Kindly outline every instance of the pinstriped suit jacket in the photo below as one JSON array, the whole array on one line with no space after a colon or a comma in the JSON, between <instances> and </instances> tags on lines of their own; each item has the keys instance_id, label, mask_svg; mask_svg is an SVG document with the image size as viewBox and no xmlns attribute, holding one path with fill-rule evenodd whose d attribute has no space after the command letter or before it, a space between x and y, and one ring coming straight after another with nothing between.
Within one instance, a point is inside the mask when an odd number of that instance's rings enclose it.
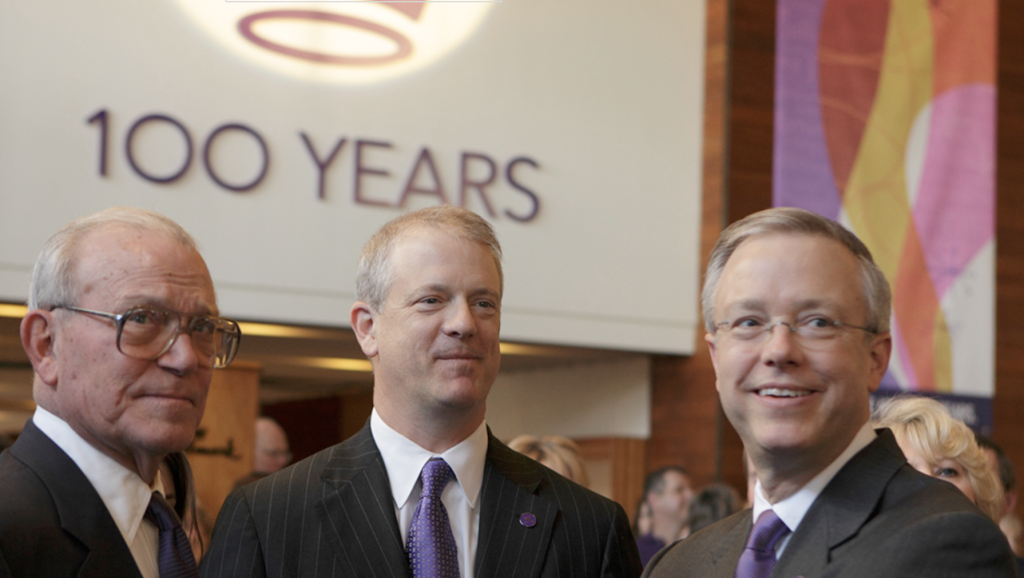
<instances>
[{"instance_id":1,"label":"pinstriped suit jacket","mask_svg":"<svg viewBox=\"0 0 1024 578\"><path fill-rule=\"evenodd\" d=\"M210 549L199 567L203 578L238 577L348 577L399 578L412 577L395 514L385 466L367 425L351 438L275 474L233 492L223 504L213 535ZM642 569L626 515L621 506L575 484L505 446L490 434L481 498L481 516L475 567L476 578L599 577L638 577ZM538 523L530 529L518 522L523 512L533 512Z\"/></svg>"}]
</instances>

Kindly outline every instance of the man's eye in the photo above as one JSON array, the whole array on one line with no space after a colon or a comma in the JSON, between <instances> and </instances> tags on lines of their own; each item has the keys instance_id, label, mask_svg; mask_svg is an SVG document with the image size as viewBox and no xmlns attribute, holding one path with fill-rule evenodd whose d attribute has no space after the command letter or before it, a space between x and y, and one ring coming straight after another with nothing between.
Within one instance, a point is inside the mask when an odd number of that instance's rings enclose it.
<instances>
[{"instance_id":1,"label":"man's eye","mask_svg":"<svg viewBox=\"0 0 1024 578\"><path fill-rule=\"evenodd\" d=\"M495 307L494 303L493 303L489 301L481 301L477 303L477 305L484 308L493 308Z\"/></svg>"},{"instance_id":2,"label":"man's eye","mask_svg":"<svg viewBox=\"0 0 1024 578\"><path fill-rule=\"evenodd\" d=\"M149 309L137 309L130 312L127 318L128 321L134 324L145 325L153 324L160 325L164 317L160 312Z\"/></svg>"},{"instance_id":3,"label":"man's eye","mask_svg":"<svg viewBox=\"0 0 1024 578\"><path fill-rule=\"evenodd\" d=\"M818 317L813 317L805 321L804 324L811 328L818 329L822 329L827 328L833 326L832 320L826 317L820 316L816 316Z\"/></svg>"},{"instance_id":4,"label":"man's eye","mask_svg":"<svg viewBox=\"0 0 1024 578\"><path fill-rule=\"evenodd\" d=\"M216 331L216 325L210 318L197 318L192 321L192 332L193 334L197 333L211 335Z\"/></svg>"},{"instance_id":5,"label":"man's eye","mask_svg":"<svg viewBox=\"0 0 1024 578\"><path fill-rule=\"evenodd\" d=\"M435 297L429 297L424 299L420 302L427 304L436 304L441 303L439 299Z\"/></svg>"},{"instance_id":6,"label":"man's eye","mask_svg":"<svg viewBox=\"0 0 1024 578\"><path fill-rule=\"evenodd\" d=\"M736 321L733 325L733 327L744 329L756 328L761 326L762 324L758 319L754 318L743 318Z\"/></svg>"}]
</instances>

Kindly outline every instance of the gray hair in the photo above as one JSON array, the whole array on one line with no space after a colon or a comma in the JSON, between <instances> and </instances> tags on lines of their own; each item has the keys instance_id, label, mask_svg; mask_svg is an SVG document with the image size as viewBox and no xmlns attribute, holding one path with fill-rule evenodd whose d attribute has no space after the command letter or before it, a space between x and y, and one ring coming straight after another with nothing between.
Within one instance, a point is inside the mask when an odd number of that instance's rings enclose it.
<instances>
[{"instance_id":1,"label":"gray hair","mask_svg":"<svg viewBox=\"0 0 1024 578\"><path fill-rule=\"evenodd\" d=\"M878 333L888 332L891 312L891 289L881 270L875 263L869 250L859 238L838 223L806 210L792 207L783 207L760 211L732 224L723 231L713 250L707 267L702 294L702 311L707 332L715 333L715 320L713 315L714 301L718 283L727 261L740 244L752 236L774 234L798 234L819 236L839 242L857 257L862 279L863 291L867 308L867 328Z\"/></svg>"},{"instance_id":2,"label":"gray hair","mask_svg":"<svg viewBox=\"0 0 1024 578\"><path fill-rule=\"evenodd\" d=\"M80 218L66 225L47 240L36 262L31 279L28 309L48 309L58 305L70 305L75 303L79 287L74 274L81 243L87 235L94 231L106 228L120 227L162 234L181 243L183 247L199 252L194 238L174 221L156 212L132 207L114 207Z\"/></svg>"},{"instance_id":3,"label":"gray hair","mask_svg":"<svg viewBox=\"0 0 1024 578\"><path fill-rule=\"evenodd\" d=\"M477 243L488 248L493 256L499 279L499 290L503 290L502 253L500 245L490 224L478 215L468 210L448 205L443 205L407 213L390 221L374 234L364 247L358 265L356 281L356 299L369 304L375 311L381 311L394 278L390 257L397 240L406 232L417 227L432 227L452 234L461 239Z\"/></svg>"}]
</instances>

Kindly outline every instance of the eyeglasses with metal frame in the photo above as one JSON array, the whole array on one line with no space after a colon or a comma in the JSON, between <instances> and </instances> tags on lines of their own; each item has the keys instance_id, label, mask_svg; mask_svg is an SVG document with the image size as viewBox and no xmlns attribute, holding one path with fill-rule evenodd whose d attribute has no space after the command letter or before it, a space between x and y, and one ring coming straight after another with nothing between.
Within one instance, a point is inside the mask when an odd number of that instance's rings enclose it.
<instances>
[{"instance_id":1,"label":"eyeglasses with metal frame","mask_svg":"<svg viewBox=\"0 0 1024 578\"><path fill-rule=\"evenodd\" d=\"M724 334L737 341L751 343L756 343L772 334L774 328L781 325L789 329L798 341L804 345L824 344L838 336L843 329L855 329L864 331L870 334L877 334L878 330L868 327L855 325L832 319L826 316L818 314L800 319L793 323L785 321L768 322L755 316L748 316L732 320L723 321L715 324L716 331L723 330Z\"/></svg>"},{"instance_id":2,"label":"eyeglasses with metal frame","mask_svg":"<svg viewBox=\"0 0 1024 578\"><path fill-rule=\"evenodd\" d=\"M54 305L50 310L60 309L112 319L117 325L117 346L119 351L128 356L140 359L153 360L162 356L171 348L179 335L185 333L189 335L192 345L197 352L210 360L214 368L228 367L236 355L241 337L241 331L236 321L212 316L200 316L186 317L181 313L152 306L135 306L120 314L63 305Z\"/></svg>"}]
</instances>

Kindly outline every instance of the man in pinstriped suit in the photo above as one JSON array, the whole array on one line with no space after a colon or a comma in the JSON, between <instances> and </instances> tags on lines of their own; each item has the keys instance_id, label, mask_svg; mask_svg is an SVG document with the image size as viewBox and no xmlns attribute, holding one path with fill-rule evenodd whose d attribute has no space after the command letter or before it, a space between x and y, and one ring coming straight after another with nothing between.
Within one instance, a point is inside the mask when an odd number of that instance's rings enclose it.
<instances>
[{"instance_id":1,"label":"man in pinstriped suit","mask_svg":"<svg viewBox=\"0 0 1024 578\"><path fill-rule=\"evenodd\" d=\"M511 450L493 437L484 422L487 395L498 373L500 313L502 291L501 250L490 226L476 214L446 205L406 214L385 225L365 246L357 275L357 300L350 314L353 328L374 369L374 411L366 427L350 439L229 495L221 511L209 551L200 568L203 577L319 576L412 577L405 545L420 493L419 473L428 460L442 457L455 473L441 494L457 549L460 577L634 577L640 574L639 558L623 508Z\"/></svg>"}]
</instances>

